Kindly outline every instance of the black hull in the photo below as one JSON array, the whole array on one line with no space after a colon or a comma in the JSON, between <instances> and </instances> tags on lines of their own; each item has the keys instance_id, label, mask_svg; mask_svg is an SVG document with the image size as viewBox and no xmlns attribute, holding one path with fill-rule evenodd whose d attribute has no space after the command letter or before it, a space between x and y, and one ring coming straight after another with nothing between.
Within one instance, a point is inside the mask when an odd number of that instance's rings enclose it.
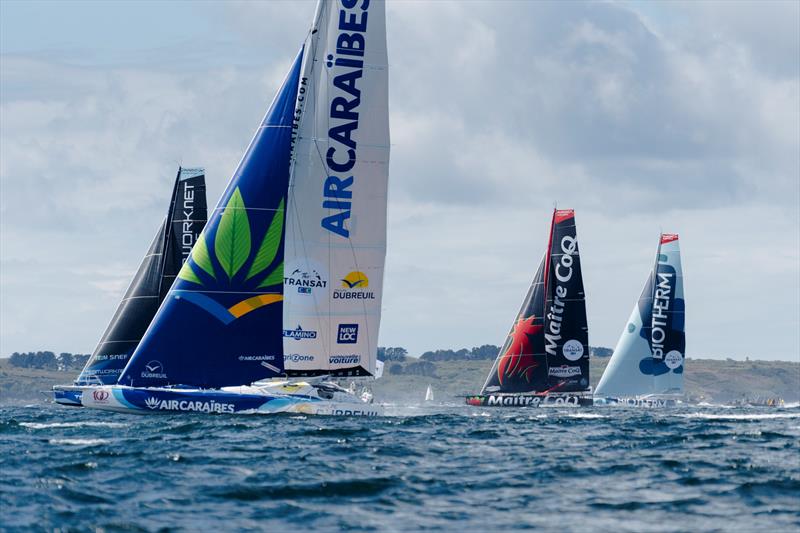
<instances>
[{"instance_id":1,"label":"black hull","mask_svg":"<svg viewBox=\"0 0 800 533\"><path fill-rule=\"evenodd\" d=\"M466 397L466 401L467 405L483 407L540 407L544 406L563 407L584 407L593 405L593 399L591 396L563 394L555 395L513 394L480 394Z\"/></svg>"}]
</instances>

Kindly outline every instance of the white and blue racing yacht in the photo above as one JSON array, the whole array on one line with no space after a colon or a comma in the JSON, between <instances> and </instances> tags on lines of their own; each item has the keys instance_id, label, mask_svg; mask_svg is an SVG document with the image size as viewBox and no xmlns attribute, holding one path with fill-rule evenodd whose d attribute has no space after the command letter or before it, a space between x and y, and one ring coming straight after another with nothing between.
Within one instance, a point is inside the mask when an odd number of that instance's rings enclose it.
<instances>
[{"instance_id":1,"label":"white and blue racing yacht","mask_svg":"<svg viewBox=\"0 0 800 533\"><path fill-rule=\"evenodd\" d=\"M283 412L361 416L382 414L382 407L371 402L371 394L358 395L337 385L333 380L375 377L385 254L389 143L387 58L384 2L377 0L320 0L307 37L222 196L144 336L114 384L101 386L82 399L85 407L128 412L278 413Z\"/></svg>"},{"instance_id":2,"label":"white and blue racing yacht","mask_svg":"<svg viewBox=\"0 0 800 533\"><path fill-rule=\"evenodd\" d=\"M652 407L674 406L684 395L685 336L685 303L678 234L661 234L654 265L639 299L634 308L595 391L594 405L622 405Z\"/></svg>"}]
</instances>

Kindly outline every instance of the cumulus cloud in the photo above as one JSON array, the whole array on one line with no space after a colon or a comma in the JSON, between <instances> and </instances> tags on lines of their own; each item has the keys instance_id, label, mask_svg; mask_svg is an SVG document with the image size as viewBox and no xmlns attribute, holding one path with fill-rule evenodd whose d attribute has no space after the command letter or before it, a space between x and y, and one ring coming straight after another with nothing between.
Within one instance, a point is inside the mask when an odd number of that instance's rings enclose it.
<instances>
[{"instance_id":1,"label":"cumulus cloud","mask_svg":"<svg viewBox=\"0 0 800 533\"><path fill-rule=\"evenodd\" d=\"M416 353L429 348L501 343L542 255L552 203L577 209L593 344L613 344L647 276L658 230L682 232L688 303L689 355L772 357L795 357L798 343L800 166L800 91L797 3L580 3L436 1L388 4L392 144L389 237L381 344L406 346ZM18 45L0 59L0 162L2 233L2 351L44 348L91 351L164 212L177 164L206 166L211 204L223 188L305 34L314 7L312 2L232 2L195 9L195 22L173 21L186 35L168 42L144 35L141 45L96 57L80 49L39 50Z\"/></svg>"}]
</instances>

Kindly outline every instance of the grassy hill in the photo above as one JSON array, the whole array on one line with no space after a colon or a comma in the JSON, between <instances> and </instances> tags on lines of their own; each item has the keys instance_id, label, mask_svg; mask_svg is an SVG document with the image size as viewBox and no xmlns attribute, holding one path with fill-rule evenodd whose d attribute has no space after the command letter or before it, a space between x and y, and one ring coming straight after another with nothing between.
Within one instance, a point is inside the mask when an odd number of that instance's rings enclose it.
<instances>
[{"instance_id":1,"label":"grassy hill","mask_svg":"<svg viewBox=\"0 0 800 533\"><path fill-rule=\"evenodd\" d=\"M764 396L784 398L788 402L800 401L800 363L777 361L747 361L688 359L686 365L686 391L692 397L709 401L724 402L746 397ZM493 363L489 360L467 361L449 361L433 363L433 376L425 376L388 373L388 369L396 363L405 368L417 362L417 359L409 358L403 363L388 362L384 377L373 384L376 400L400 403L418 403L422 401L428 384L432 384L437 401L461 401L461 397L479 391ZM0 403L35 403L48 401L49 397L46 393L53 385L70 383L76 375L75 371L66 372L12 367L6 359L0 359ZM607 363L608 358L591 358L592 386L596 385Z\"/></svg>"},{"instance_id":2,"label":"grassy hill","mask_svg":"<svg viewBox=\"0 0 800 533\"><path fill-rule=\"evenodd\" d=\"M800 363L777 361L743 361L696 359L688 359L686 363L686 391L689 396L708 401L725 402L746 397L764 396L784 398L788 402L800 401ZM377 400L401 403L417 403L423 399L427 385L431 383L437 400L455 399L479 391L494 362L486 360L474 361L452 361L435 363L435 375L430 377L404 374L396 375L385 372L383 378L375 383L374 390ZM609 358L591 358L591 385L596 387ZM407 366L417 360L410 359L401 365ZM387 363L387 368L396 363Z\"/></svg>"}]
</instances>

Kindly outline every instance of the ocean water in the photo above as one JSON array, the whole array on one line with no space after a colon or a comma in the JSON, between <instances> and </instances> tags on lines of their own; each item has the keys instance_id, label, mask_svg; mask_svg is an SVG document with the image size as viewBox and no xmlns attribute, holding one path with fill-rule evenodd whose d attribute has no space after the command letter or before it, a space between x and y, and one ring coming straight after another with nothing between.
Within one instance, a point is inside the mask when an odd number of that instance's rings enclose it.
<instances>
[{"instance_id":1,"label":"ocean water","mask_svg":"<svg viewBox=\"0 0 800 533\"><path fill-rule=\"evenodd\" d=\"M425 529L459 531L535 528L551 531L797 531L800 526L800 407L778 409L690 407L646 411L628 408L541 409L481 409L464 406L392 407L393 416L376 419L249 415L129 415L54 406L0 407L0 527L4 530L81 530L128 531L216 529L222 531L247 529L275 531L340 530L408 531Z\"/></svg>"}]
</instances>

